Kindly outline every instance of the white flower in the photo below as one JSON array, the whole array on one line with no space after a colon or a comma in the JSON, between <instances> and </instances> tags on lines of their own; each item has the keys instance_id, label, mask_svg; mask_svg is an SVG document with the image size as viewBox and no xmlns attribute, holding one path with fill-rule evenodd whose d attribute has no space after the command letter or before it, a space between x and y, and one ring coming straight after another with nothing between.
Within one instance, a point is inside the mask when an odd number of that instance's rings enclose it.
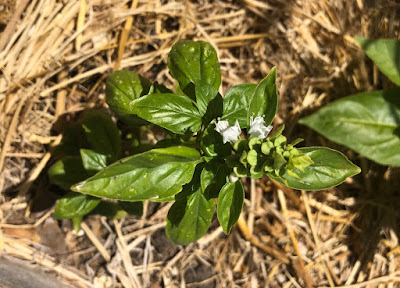
<instances>
[{"instance_id":1,"label":"white flower","mask_svg":"<svg viewBox=\"0 0 400 288\"><path fill-rule=\"evenodd\" d=\"M272 125L266 126L265 127L265 123L263 117L259 116L257 116L254 120L252 116L250 119L250 128L248 132L249 133L251 137L263 139L266 138L272 129L273 127Z\"/></svg>"},{"instance_id":2,"label":"white flower","mask_svg":"<svg viewBox=\"0 0 400 288\"><path fill-rule=\"evenodd\" d=\"M235 173L231 173L229 176L229 181L232 183L236 182L239 178L237 177Z\"/></svg>"},{"instance_id":3,"label":"white flower","mask_svg":"<svg viewBox=\"0 0 400 288\"><path fill-rule=\"evenodd\" d=\"M241 133L241 129L237 119L234 126L230 126L228 121L222 120L224 121L217 121L215 130L222 135L224 144L227 142L235 143L238 139Z\"/></svg>"}]
</instances>

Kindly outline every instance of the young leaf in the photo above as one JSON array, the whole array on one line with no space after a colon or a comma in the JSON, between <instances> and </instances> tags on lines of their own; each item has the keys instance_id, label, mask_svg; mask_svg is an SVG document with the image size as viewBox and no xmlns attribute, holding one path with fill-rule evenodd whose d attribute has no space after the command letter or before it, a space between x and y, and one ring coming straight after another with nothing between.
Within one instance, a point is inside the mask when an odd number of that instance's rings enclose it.
<instances>
[{"instance_id":1,"label":"young leaf","mask_svg":"<svg viewBox=\"0 0 400 288\"><path fill-rule=\"evenodd\" d=\"M190 183L184 186L183 192L176 196L176 201L172 206L168 214L167 218L166 233L170 241L179 245L186 245L197 240L207 232L214 214L215 206L215 199L206 197L201 187L199 173L197 170L195 175Z\"/></svg>"},{"instance_id":2,"label":"young leaf","mask_svg":"<svg viewBox=\"0 0 400 288\"><path fill-rule=\"evenodd\" d=\"M271 138L276 138L280 136L285 128L285 125L284 124L276 128L272 134L268 136Z\"/></svg>"},{"instance_id":3,"label":"young leaf","mask_svg":"<svg viewBox=\"0 0 400 288\"><path fill-rule=\"evenodd\" d=\"M148 122L140 118L136 115L128 115L131 114L129 103L134 100L148 93L151 86L150 81L135 72L126 70L121 70L113 73L107 78L106 87L106 101L112 111L116 114L119 119L128 124L135 126L148 124Z\"/></svg>"},{"instance_id":4,"label":"young leaf","mask_svg":"<svg viewBox=\"0 0 400 288\"><path fill-rule=\"evenodd\" d=\"M194 171L196 165L202 161L201 157L197 150L182 146L166 148L155 149L125 158L107 167L92 177L71 187L73 191L100 197L125 201L132 201L155 200L169 197L174 195L181 191L183 185L189 182L192 178Z\"/></svg>"},{"instance_id":5,"label":"young leaf","mask_svg":"<svg viewBox=\"0 0 400 288\"><path fill-rule=\"evenodd\" d=\"M107 165L107 157L92 150L88 149L80 149L80 152L82 160L83 165L85 169L86 170L92 172L97 172L106 167Z\"/></svg>"},{"instance_id":6,"label":"young leaf","mask_svg":"<svg viewBox=\"0 0 400 288\"><path fill-rule=\"evenodd\" d=\"M221 161L215 158L213 158L210 162L206 163L201 173L201 183L202 189L206 195L213 198L217 198L219 193L221 189L225 184L230 173L232 169L229 168L225 163L225 161Z\"/></svg>"},{"instance_id":7,"label":"young leaf","mask_svg":"<svg viewBox=\"0 0 400 288\"><path fill-rule=\"evenodd\" d=\"M394 39L382 39L374 40L360 37L356 37L357 42L358 42L371 60L376 64L383 74L384 74L394 83L400 87L400 40Z\"/></svg>"},{"instance_id":8,"label":"young leaf","mask_svg":"<svg viewBox=\"0 0 400 288\"><path fill-rule=\"evenodd\" d=\"M186 93L191 83L197 85L199 81L203 81L209 84L217 90L218 90L221 83L221 78L220 67L217 54L214 48L209 43L201 41L196 42L189 40L179 40L172 48L168 56L168 67L173 77L177 80L182 90ZM193 100L195 95L189 95Z\"/></svg>"},{"instance_id":9,"label":"young leaf","mask_svg":"<svg viewBox=\"0 0 400 288\"><path fill-rule=\"evenodd\" d=\"M126 70L121 70L112 73L107 79L106 84L106 102L114 112L118 113L131 114L129 104L130 102L139 98L143 95L147 94L152 84L146 79L135 72Z\"/></svg>"},{"instance_id":10,"label":"young leaf","mask_svg":"<svg viewBox=\"0 0 400 288\"><path fill-rule=\"evenodd\" d=\"M69 193L59 200L55 208L54 217L56 219L72 219L77 217L81 217L89 213L102 201L98 198L78 193L73 192L69 192Z\"/></svg>"},{"instance_id":11,"label":"young leaf","mask_svg":"<svg viewBox=\"0 0 400 288\"><path fill-rule=\"evenodd\" d=\"M86 137L92 148L96 152L100 154L106 155L110 162L117 160L120 156L121 150L121 142L120 133L118 129L112 120L108 115L103 112L96 110L88 110L85 114L82 122L82 126L86 133Z\"/></svg>"},{"instance_id":12,"label":"young leaf","mask_svg":"<svg viewBox=\"0 0 400 288\"><path fill-rule=\"evenodd\" d=\"M247 127L247 113L249 105L249 101L256 90L257 84L240 84L230 88L227 92L223 99L223 113L222 120L227 120L232 125L238 120L240 127Z\"/></svg>"},{"instance_id":13,"label":"young leaf","mask_svg":"<svg viewBox=\"0 0 400 288\"><path fill-rule=\"evenodd\" d=\"M81 157L77 156L68 156L59 160L50 167L48 171L48 175L51 183L57 185L66 190L69 190L72 185L77 183L85 179L90 176L85 169L82 163Z\"/></svg>"},{"instance_id":14,"label":"young leaf","mask_svg":"<svg viewBox=\"0 0 400 288\"><path fill-rule=\"evenodd\" d=\"M284 185L294 189L305 190L320 190L329 188L341 184L347 177L351 177L357 174L362 170L352 163L341 153L332 149L321 147L309 147L305 148L299 148L298 150L309 156L314 163L306 168L302 171L294 168L292 176L286 173L281 177L276 176L271 173L267 173L268 176L274 180ZM298 177L293 177L294 173Z\"/></svg>"},{"instance_id":15,"label":"young leaf","mask_svg":"<svg viewBox=\"0 0 400 288\"><path fill-rule=\"evenodd\" d=\"M267 126L271 124L276 114L278 106L278 96L276 86L276 67L273 67L269 73L257 86L254 93L249 99L249 104L247 112L247 122L246 124L248 128L250 124L250 117L264 116L265 125Z\"/></svg>"},{"instance_id":16,"label":"young leaf","mask_svg":"<svg viewBox=\"0 0 400 288\"><path fill-rule=\"evenodd\" d=\"M365 92L346 97L331 103L322 108L317 112L300 120L299 122L313 129L329 139L333 141L346 146L374 161L383 165L391 165L400 166L400 89L392 89L394 90L383 91Z\"/></svg>"},{"instance_id":17,"label":"young leaf","mask_svg":"<svg viewBox=\"0 0 400 288\"><path fill-rule=\"evenodd\" d=\"M132 111L142 118L154 124L158 125L175 133L180 134L184 134L186 130L190 129L193 132L200 131L202 122L201 117L196 107L194 102L184 95L170 94L151 94L134 101L131 103Z\"/></svg>"},{"instance_id":18,"label":"young leaf","mask_svg":"<svg viewBox=\"0 0 400 288\"><path fill-rule=\"evenodd\" d=\"M237 181L233 183L229 182L224 185L219 195L218 199L217 210L217 214L218 220L225 234L229 234L233 226L238 220L243 208L244 198L244 190L241 181Z\"/></svg>"}]
</instances>

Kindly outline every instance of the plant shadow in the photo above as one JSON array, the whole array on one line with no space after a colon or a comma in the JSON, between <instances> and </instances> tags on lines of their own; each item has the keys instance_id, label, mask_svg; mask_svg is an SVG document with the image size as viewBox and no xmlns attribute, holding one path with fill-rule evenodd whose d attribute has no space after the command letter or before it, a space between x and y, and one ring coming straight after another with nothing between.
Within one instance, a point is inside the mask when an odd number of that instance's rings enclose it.
<instances>
[{"instance_id":1,"label":"plant shadow","mask_svg":"<svg viewBox=\"0 0 400 288\"><path fill-rule=\"evenodd\" d=\"M361 263L360 271L367 271L370 263L374 262L374 256L378 251L384 254L390 251L380 251L382 248L381 242L385 239L389 239L394 236L390 234L395 233L397 238L400 237L400 232L397 225L400 221L400 213L398 206L400 199L399 186L400 188L400 168L386 167L376 164L372 162L368 162L365 166L370 165L366 174L358 176L360 178L364 175L365 187L354 194L343 196L348 197L354 197L355 203L351 209L352 215L356 215L349 226L346 242L357 258L353 260Z\"/></svg>"},{"instance_id":2,"label":"plant shadow","mask_svg":"<svg viewBox=\"0 0 400 288\"><path fill-rule=\"evenodd\" d=\"M50 183L47 174L48 169L62 156L59 149L55 147L49 147L48 151L52 154L50 159L43 168L40 174L33 180L29 180L29 176L21 182L8 187L3 191L3 195L7 201L16 198L24 199L29 202L29 211L32 218L38 217L50 209L60 197L66 193L64 189ZM80 113L76 114L69 113L61 115L53 125L52 127L53 135L71 133L69 129L75 125L76 121L80 116ZM64 147L71 153L79 153L79 150L75 151L77 148L69 143L64 143ZM83 141L79 134L74 134L73 137L76 141Z\"/></svg>"}]
</instances>

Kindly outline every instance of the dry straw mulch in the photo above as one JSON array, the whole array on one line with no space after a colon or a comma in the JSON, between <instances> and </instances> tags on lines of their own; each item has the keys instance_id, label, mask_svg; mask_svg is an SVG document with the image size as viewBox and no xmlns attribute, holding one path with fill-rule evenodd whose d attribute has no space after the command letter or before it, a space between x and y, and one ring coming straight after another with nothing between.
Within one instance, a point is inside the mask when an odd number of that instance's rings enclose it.
<instances>
[{"instance_id":1,"label":"dry straw mulch","mask_svg":"<svg viewBox=\"0 0 400 288\"><path fill-rule=\"evenodd\" d=\"M399 38L400 3L394 0L369 1L319 0L166 1L162 0L110 1L3 0L0 6L0 145L0 211L1 215L0 250L4 257L22 259L58 276L63 282L78 287L400 287L399 204L399 171L393 168L381 167L339 146L296 124L299 117L310 113L328 102L355 92L384 87L387 82L354 42L353 36L360 35L375 38ZM45 172L51 162L51 147L60 141L60 120L73 120L85 108L104 107L104 80L114 69L128 69L137 71L152 81L158 81L172 87L172 79L166 69L166 56L171 46L179 39L208 40L217 50L220 58L224 92L234 84L259 81L274 66L278 66L280 106L275 125L286 123L288 138L303 137L308 145L328 145L342 151L363 169L362 174L336 188L313 193L280 187L266 179L246 182L246 199L243 217L230 235L224 236L215 219L208 234L196 243L183 247L171 246L164 235L165 218L169 205L155 207L147 202L144 216L112 221L96 216L89 216L82 227L85 236L73 235L69 221L57 222L51 219L51 207L60 191L49 185Z\"/></svg>"}]
</instances>

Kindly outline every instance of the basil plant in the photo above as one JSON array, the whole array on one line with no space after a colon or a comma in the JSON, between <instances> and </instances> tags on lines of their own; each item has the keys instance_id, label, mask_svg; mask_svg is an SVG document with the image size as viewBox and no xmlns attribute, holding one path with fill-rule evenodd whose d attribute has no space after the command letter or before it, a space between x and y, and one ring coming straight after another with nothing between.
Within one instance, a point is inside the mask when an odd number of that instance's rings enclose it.
<instances>
[{"instance_id":1,"label":"basil plant","mask_svg":"<svg viewBox=\"0 0 400 288\"><path fill-rule=\"evenodd\" d=\"M245 194L240 177L250 177L256 179L266 176L283 185L296 189L319 190L338 185L346 179L360 172L359 168L352 163L340 152L324 147L295 148L303 139L297 139L290 143L282 134L284 126L272 128L272 123L277 112L278 100L275 67L259 84L241 84L231 87L224 97L218 92L221 82L221 74L216 51L207 42L183 40L173 46L168 57L168 69L177 82L175 93L159 83L153 83L134 72L128 71L116 71L108 77L106 87L106 99L110 108L121 121L132 126L155 125L165 130L165 137L149 149L119 160L120 142L118 133L103 133L97 142L93 137L90 142L94 147L91 154L81 148L79 157L84 169L97 172L82 181L72 184L70 198L60 200L55 210L68 210L70 219L74 213L66 203L73 200L81 203L78 210L87 213L102 201L127 204L148 200L156 202L173 202L167 217L166 234L173 243L185 245L195 241L207 232L216 210L218 221L227 235L237 221L242 210ZM85 126L84 133L92 138L102 123L89 127Z\"/></svg>"}]
</instances>

